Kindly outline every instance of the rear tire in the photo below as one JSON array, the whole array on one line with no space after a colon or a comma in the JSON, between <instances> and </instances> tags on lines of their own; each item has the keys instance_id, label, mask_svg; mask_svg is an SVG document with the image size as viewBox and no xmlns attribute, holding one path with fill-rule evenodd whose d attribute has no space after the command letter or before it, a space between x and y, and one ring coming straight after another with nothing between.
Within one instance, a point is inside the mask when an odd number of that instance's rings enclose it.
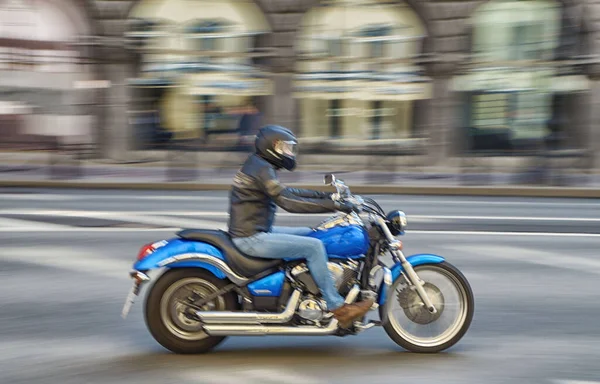
<instances>
[{"instance_id":1,"label":"rear tire","mask_svg":"<svg viewBox=\"0 0 600 384\"><path fill-rule=\"evenodd\" d=\"M463 274L454 266L446 262L438 264L428 264L414 267L415 271L426 284L431 284L426 288L432 292L441 292L437 297L429 294L431 299L441 297L442 311L437 318L424 309L420 309L416 303L423 304L417 293L408 293L404 297L414 295L404 303L409 308L403 309L400 303L401 297L396 290L406 282L401 274L392 284L388 292L386 303L379 307L380 316L382 320L384 329L390 338L401 347L411 352L420 353L436 353L449 348L457 343L465 334L470 326L474 312L474 296L470 284ZM434 325L443 315L443 311L451 311L451 307L446 301L451 295L449 291L441 291L434 285L428 281L428 277L437 275L444 277L454 285L460 306L455 321L446 333L435 337L422 337L410 332L400 325L398 318L406 317L407 323L419 330L419 323L425 326ZM394 310L396 300L399 304L401 315L392 318L398 309ZM414 320L410 323L411 315Z\"/></svg>"},{"instance_id":2,"label":"rear tire","mask_svg":"<svg viewBox=\"0 0 600 384\"><path fill-rule=\"evenodd\" d=\"M172 269L164 274L152 287L146 298L145 309L145 320L150 333L157 342L170 351L180 354L196 354L205 353L213 349L224 341L227 337L220 337L210 336L203 331L199 322L185 316L183 310L187 306L177 303L176 299L185 300L185 297L175 295L185 288L196 286L196 291L200 297L221 290L228 282L217 278L209 272L201 269ZM235 311L238 307L237 294L230 292L207 304L206 310L229 311Z\"/></svg>"}]
</instances>

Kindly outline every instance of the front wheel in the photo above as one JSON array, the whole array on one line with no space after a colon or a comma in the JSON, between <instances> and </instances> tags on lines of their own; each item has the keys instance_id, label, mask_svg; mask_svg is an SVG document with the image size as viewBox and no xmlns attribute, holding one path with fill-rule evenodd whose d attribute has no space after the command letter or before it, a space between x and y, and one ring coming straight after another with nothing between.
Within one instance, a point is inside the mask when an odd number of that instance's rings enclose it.
<instances>
[{"instance_id":1,"label":"front wheel","mask_svg":"<svg viewBox=\"0 0 600 384\"><path fill-rule=\"evenodd\" d=\"M153 286L147 296L145 308L145 318L147 326L154 339L164 347L173 352L182 354L203 353L211 350L224 341L225 337L218 337L210 336L204 332L200 322L189 313L190 307L182 303L187 301L194 303L209 295L218 291L225 286L226 282L215 277L207 271L196 269L174 269L165 273ZM234 293L227 293L206 304L203 310L214 311L235 311L237 307L237 299Z\"/></svg>"},{"instance_id":2,"label":"front wheel","mask_svg":"<svg viewBox=\"0 0 600 384\"><path fill-rule=\"evenodd\" d=\"M420 353L434 353L442 351L454 345L464 336L472 321L474 310L474 299L472 290L467 280L459 270L447 262L437 264L428 264L414 267L415 271L425 283L424 288L438 312L433 315L428 311L416 291L410 289L404 275L400 275L392 284L388 293L386 303L380 307L380 315L385 331L392 340L408 351Z\"/></svg>"}]
</instances>

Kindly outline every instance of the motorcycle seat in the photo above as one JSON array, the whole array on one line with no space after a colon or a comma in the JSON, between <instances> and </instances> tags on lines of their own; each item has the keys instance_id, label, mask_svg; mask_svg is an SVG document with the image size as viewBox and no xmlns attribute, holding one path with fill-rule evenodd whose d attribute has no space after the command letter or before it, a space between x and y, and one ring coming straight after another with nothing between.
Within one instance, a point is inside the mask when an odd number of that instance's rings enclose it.
<instances>
[{"instance_id":1,"label":"motorcycle seat","mask_svg":"<svg viewBox=\"0 0 600 384\"><path fill-rule=\"evenodd\" d=\"M266 270L282 265L285 261L278 259L273 260L254 257L244 254L236 247L228 233L221 230L188 229L177 232L177 236L183 239L204 242L213 246L222 251L229 267L237 274L247 278L252 277Z\"/></svg>"}]
</instances>

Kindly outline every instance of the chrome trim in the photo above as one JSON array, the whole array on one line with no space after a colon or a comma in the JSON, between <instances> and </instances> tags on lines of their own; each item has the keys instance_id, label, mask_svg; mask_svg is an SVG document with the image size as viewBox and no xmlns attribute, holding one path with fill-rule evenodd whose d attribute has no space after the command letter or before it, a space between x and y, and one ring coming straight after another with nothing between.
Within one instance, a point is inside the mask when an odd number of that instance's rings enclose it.
<instances>
[{"instance_id":1,"label":"chrome trim","mask_svg":"<svg viewBox=\"0 0 600 384\"><path fill-rule=\"evenodd\" d=\"M150 277L144 273L136 270L132 270L130 273L130 277L137 280L137 281L142 282L149 281L150 279Z\"/></svg>"},{"instance_id":2,"label":"chrome trim","mask_svg":"<svg viewBox=\"0 0 600 384\"><path fill-rule=\"evenodd\" d=\"M357 271L359 267L360 266L358 261L351 259L349 259L339 264L350 269L354 271Z\"/></svg>"},{"instance_id":3,"label":"chrome trim","mask_svg":"<svg viewBox=\"0 0 600 384\"><path fill-rule=\"evenodd\" d=\"M234 283L239 285L243 284L249 280L233 272L229 266L222 260L214 256L209 255L200 253L187 253L173 256L165 259L158 263L159 267L163 267L173 263L185 260L196 260L204 262L213 266L219 269Z\"/></svg>"},{"instance_id":4,"label":"chrome trim","mask_svg":"<svg viewBox=\"0 0 600 384\"><path fill-rule=\"evenodd\" d=\"M206 333L212 336L252 336L275 335L283 335L292 336L296 335L305 336L319 336L330 335L336 332L338 328L338 320L334 318L326 327L322 328L315 326L279 326L257 325L248 325L242 324L236 325L232 324L224 325L206 325L203 327ZM344 300L347 304L355 301L361 289L355 284Z\"/></svg>"},{"instance_id":5,"label":"chrome trim","mask_svg":"<svg viewBox=\"0 0 600 384\"><path fill-rule=\"evenodd\" d=\"M334 318L326 327L322 328L314 326L276 326L254 325L208 325L204 326L204 330L211 336L262 336L266 335L307 336L321 336L330 335L337 331L338 327L338 321Z\"/></svg>"},{"instance_id":6,"label":"chrome trim","mask_svg":"<svg viewBox=\"0 0 600 384\"><path fill-rule=\"evenodd\" d=\"M195 312L203 323L208 324L249 324L276 323L280 324L285 323L291 320L298 306L302 292L297 288L290 297L284 311L279 313L240 312L202 311Z\"/></svg>"},{"instance_id":7,"label":"chrome trim","mask_svg":"<svg viewBox=\"0 0 600 384\"><path fill-rule=\"evenodd\" d=\"M301 274L309 271L309 270L306 264L302 263L294 267L290 272L293 277L296 277Z\"/></svg>"},{"instance_id":8,"label":"chrome trim","mask_svg":"<svg viewBox=\"0 0 600 384\"><path fill-rule=\"evenodd\" d=\"M391 286L392 282L393 282L392 279L393 278L392 273L390 269L386 267L384 267L384 282L387 287Z\"/></svg>"},{"instance_id":9,"label":"chrome trim","mask_svg":"<svg viewBox=\"0 0 600 384\"><path fill-rule=\"evenodd\" d=\"M369 277L368 281L371 288L375 289L379 288L379 286L384 277L385 272L383 272L381 281L376 281L375 278L379 271L383 270L383 268L385 268L378 264L373 267L369 273Z\"/></svg>"},{"instance_id":10,"label":"chrome trim","mask_svg":"<svg viewBox=\"0 0 600 384\"><path fill-rule=\"evenodd\" d=\"M345 226L356 225L363 226L365 225L359 215L354 212L350 214L341 213L333 215L322 222L314 229L318 230L322 230L332 228L338 226Z\"/></svg>"},{"instance_id":11,"label":"chrome trim","mask_svg":"<svg viewBox=\"0 0 600 384\"><path fill-rule=\"evenodd\" d=\"M354 302L360 292L360 288L358 284L355 284L348 294L347 295L345 299L345 303L348 304L350 304Z\"/></svg>"},{"instance_id":12,"label":"chrome trim","mask_svg":"<svg viewBox=\"0 0 600 384\"><path fill-rule=\"evenodd\" d=\"M355 329L356 327L358 331L361 332L365 331L377 325L381 325L376 322L371 321L371 322L368 323L363 325L364 324L355 324Z\"/></svg>"}]
</instances>

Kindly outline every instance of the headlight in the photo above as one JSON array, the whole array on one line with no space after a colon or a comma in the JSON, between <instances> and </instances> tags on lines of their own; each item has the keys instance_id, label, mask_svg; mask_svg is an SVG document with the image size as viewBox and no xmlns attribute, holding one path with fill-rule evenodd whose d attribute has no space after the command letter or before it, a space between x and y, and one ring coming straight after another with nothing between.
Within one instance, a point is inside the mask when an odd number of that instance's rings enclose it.
<instances>
[{"instance_id":1,"label":"headlight","mask_svg":"<svg viewBox=\"0 0 600 384\"><path fill-rule=\"evenodd\" d=\"M386 217L390 231L394 236L401 235L403 234L407 226L407 219L405 214L403 211L395 210L388 213Z\"/></svg>"}]
</instances>

